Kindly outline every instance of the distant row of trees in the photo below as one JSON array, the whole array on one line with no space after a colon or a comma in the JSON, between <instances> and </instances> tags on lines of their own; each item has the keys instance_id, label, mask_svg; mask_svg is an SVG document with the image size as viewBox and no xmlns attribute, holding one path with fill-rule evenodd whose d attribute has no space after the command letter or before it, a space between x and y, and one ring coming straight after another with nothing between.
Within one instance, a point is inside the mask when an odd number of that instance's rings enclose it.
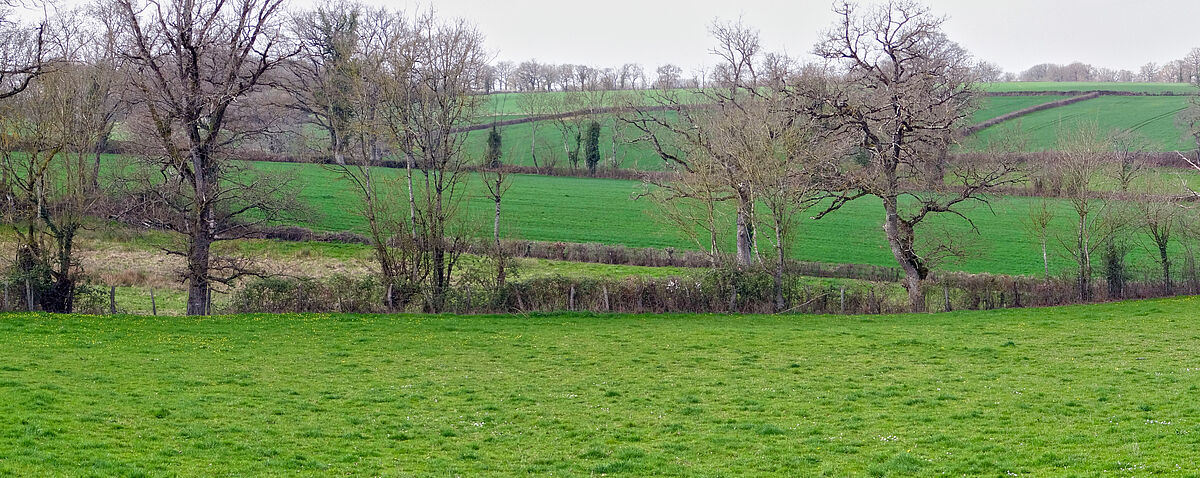
<instances>
[{"instance_id":1,"label":"distant row of trees","mask_svg":"<svg viewBox=\"0 0 1200 478\"><path fill-rule=\"evenodd\" d=\"M631 63L615 68L568 64L544 64L532 60L523 62L502 61L485 67L481 87L487 92L580 91L710 87L720 81L720 64L714 69L699 68L688 71L677 65L665 64L648 73L641 64ZM1148 62L1136 70L1103 68L1080 62L1065 64L1046 63L1035 65L1019 73L1006 72L997 64L984 61L976 63L973 67L976 79L985 83L1023 81L1064 82L1141 82L1190 83L1200 77L1200 47L1193 49L1182 58L1162 64Z\"/></svg>"},{"instance_id":2,"label":"distant row of trees","mask_svg":"<svg viewBox=\"0 0 1200 478\"><path fill-rule=\"evenodd\" d=\"M488 66L484 69L482 83L486 92L583 91L612 90L636 90L678 88L697 88L707 86L713 81L713 72L703 68L687 71L676 64L663 64L649 71L639 63L629 63L616 67L606 67L571 64L546 64L531 60L518 63L505 60Z\"/></svg>"},{"instance_id":3,"label":"distant row of trees","mask_svg":"<svg viewBox=\"0 0 1200 478\"><path fill-rule=\"evenodd\" d=\"M1182 256L1185 276L1193 283L1198 279L1195 252L1200 234L1197 211L1192 205L1196 194L1181 186L1179 179L1148 168L1144 155L1146 140L1135 133L1103 130L1094 123L1061 132L1058 146L1047 161L1032 162L1030 180L1041 197L1031 204L1026 230L1040 243L1046 281L1051 279L1051 259L1061 258L1073 263L1079 301L1090 301L1094 292L1092 281L1096 275L1106 278L1109 297L1122 297L1131 272L1126 257L1137 248L1144 248L1161 269L1161 288L1168 296L1176 291L1176 257ZM1069 207L1064 212L1051 206L1048 196L1064 198ZM1072 227L1058 228L1051 225L1059 216Z\"/></svg>"},{"instance_id":4,"label":"distant row of trees","mask_svg":"<svg viewBox=\"0 0 1200 478\"><path fill-rule=\"evenodd\" d=\"M1193 49L1182 58L1162 64L1148 62L1135 71L1124 69L1116 70L1108 68L1098 67L1080 62L1065 64L1044 63L1033 66L1026 70L1016 74L1000 72L998 68L988 70L997 73L991 77L995 81L1038 81L1061 82L1150 82L1173 83L1192 83L1200 79L1200 47Z\"/></svg>"}]
</instances>

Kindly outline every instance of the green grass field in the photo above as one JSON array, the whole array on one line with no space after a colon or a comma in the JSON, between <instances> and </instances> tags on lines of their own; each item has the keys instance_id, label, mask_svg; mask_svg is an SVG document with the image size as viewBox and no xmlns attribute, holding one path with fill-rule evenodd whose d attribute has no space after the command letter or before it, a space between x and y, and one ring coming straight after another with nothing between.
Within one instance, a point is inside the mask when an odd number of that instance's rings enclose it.
<instances>
[{"instance_id":1,"label":"green grass field","mask_svg":"<svg viewBox=\"0 0 1200 478\"><path fill-rule=\"evenodd\" d=\"M650 171L658 171L664 168L663 161L648 144L631 142L641 133L621 124L616 157L614 162L611 146L613 131L612 115L600 115L595 118L601 125L600 149L604 159L601 166ZM535 130L530 122L500 127L503 143L503 161L509 164L524 166L534 166L531 151L531 137ZM541 121L536 127L536 140L532 141L537 152L539 166L554 164L558 167L565 168L570 166L563 145L562 134L553 121ZM978 110L973 113L971 122L976 123L1025 108L1065 98L1061 96L1034 96L1030 97L980 97ZM543 93L512 93L489 95L485 109L490 115L477 120L481 123L493 120L499 121L521 117L518 109L513 109L519 95L541 95L562 96L561 92ZM467 133L466 149L472 157L483 157L486 146L487 130Z\"/></svg>"},{"instance_id":2,"label":"green grass field","mask_svg":"<svg viewBox=\"0 0 1200 478\"><path fill-rule=\"evenodd\" d=\"M1197 298L1074 307L911 316L844 317L750 316L600 316L472 317L295 315L174 318L0 315L0 474L17 476L310 475L434 476L595 475L990 476L1195 476L1195 451L1200 444L1200 405L1193 399L1200 385L1200 320Z\"/></svg>"},{"instance_id":3,"label":"green grass field","mask_svg":"<svg viewBox=\"0 0 1200 478\"><path fill-rule=\"evenodd\" d=\"M971 121L974 123L978 123L1006 114L1034 106L1064 99L1069 97L1063 96L1012 96L1010 97L984 97L980 99L979 108L973 114Z\"/></svg>"},{"instance_id":4,"label":"green grass field","mask_svg":"<svg viewBox=\"0 0 1200 478\"><path fill-rule=\"evenodd\" d=\"M1021 128L1027 135L1028 149L1032 151L1054 150L1059 142L1060 131L1076 128L1085 123L1093 123L1105 130L1123 131L1127 130L1139 133L1148 141L1150 151L1161 151L1190 150L1195 148L1194 141L1185 137L1185 133L1176 123L1177 114L1187 107L1190 97L1127 97L1109 96L1033 113L980 132L978 137L986 139L993 134L1006 134L1012 130L1005 128L1012 122L1019 122Z\"/></svg>"},{"instance_id":5,"label":"green grass field","mask_svg":"<svg viewBox=\"0 0 1200 478\"><path fill-rule=\"evenodd\" d=\"M652 171L664 170L663 161L648 144L632 142L640 133L618 122L619 131L615 165L619 168ZM506 164L524 166L535 166L531 150L531 137L535 131L532 122L500 127L502 138L502 161ZM552 164L559 168L571 167L564 149L562 132L553 121L541 121L536 125L536 141L532 145L537 150L538 166L543 167ZM601 168L612 168L614 163L612 151L613 119L611 115L601 115L596 118L601 126L599 145L602 158ZM488 130L468 132L464 148L471 157L481 158L485 155ZM576 129L571 129L568 135L569 147L575 148L573 135ZM582 151L578 167L585 168ZM590 121L584 120L582 124L585 131Z\"/></svg>"},{"instance_id":6,"label":"green grass field","mask_svg":"<svg viewBox=\"0 0 1200 478\"><path fill-rule=\"evenodd\" d=\"M1200 89L1193 85L1185 83L1125 83L1103 82L999 82L980 84L981 89L985 91L1002 92L1051 91L1125 91L1155 93L1169 92L1174 93L1200 93Z\"/></svg>"},{"instance_id":7,"label":"green grass field","mask_svg":"<svg viewBox=\"0 0 1200 478\"><path fill-rule=\"evenodd\" d=\"M656 205L647 200L633 200L633 195L645 188L640 182L621 180L515 175L513 185L504 198L502 223L508 237L545 241L590 242L641 247L697 248L687 236L661 223L655 216ZM1040 247L1025 231L1023 222L1037 198L995 198L991 206L977 205L967 208L967 216L975 220L982 234L972 234L964 220L945 216L929 222L934 231L944 230L969 244L973 256L961 262L939 265L940 269L1009 274L1039 274L1042 270ZM820 221L802 220L796 234L792 257L806 261L894 266L894 259L881 229L883 211L877 200L863 198ZM330 181L331 173L318 165L258 163L258 167L268 170L292 170L303 188L299 198L316 209L311 223L306 226L329 231L364 231L365 223L351 212L357 201L342 181ZM492 205L483 192L483 184L473 175L467 181L471 196L464 204L472 223L489 225ZM1071 231L1067 203L1061 200L1049 201L1056 214L1052 227L1065 236ZM1152 266L1145 249L1137 246L1131 254L1135 264L1148 269ZM1057 256L1050 258L1054 272L1066 270L1070 261ZM723 246L732 249L732 226L730 221L728 239ZM403 170L386 170L384 174L399 177ZM491 235L490 227L473 232L479 235ZM1052 249L1059 244L1052 239Z\"/></svg>"}]
</instances>

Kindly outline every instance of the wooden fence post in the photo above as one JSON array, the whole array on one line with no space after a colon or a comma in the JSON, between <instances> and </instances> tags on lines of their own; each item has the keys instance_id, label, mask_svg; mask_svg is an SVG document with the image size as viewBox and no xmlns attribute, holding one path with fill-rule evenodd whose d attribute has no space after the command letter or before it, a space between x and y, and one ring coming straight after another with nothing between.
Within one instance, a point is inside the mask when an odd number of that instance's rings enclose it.
<instances>
[{"instance_id":1,"label":"wooden fence post","mask_svg":"<svg viewBox=\"0 0 1200 478\"><path fill-rule=\"evenodd\" d=\"M840 313L844 315L846 313L845 298L845 285L843 284L840 288Z\"/></svg>"},{"instance_id":2,"label":"wooden fence post","mask_svg":"<svg viewBox=\"0 0 1200 478\"><path fill-rule=\"evenodd\" d=\"M33 304L33 297L32 290L29 279L27 277L25 280L25 286L27 306L27 310L31 313L34 309Z\"/></svg>"},{"instance_id":3,"label":"wooden fence post","mask_svg":"<svg viewBox=\"0 0 1200 478\"><path fill-rule=\"evenodd\" d=\"M150 290L150 296L152 308L152 315L157 316L157 312L156 301L154 290L152 287Z\"/></svg>"},{"instance_id":4,"label":"wooden fence post","mask_svg":"<svg viewBox=\"0 0 1200 478\"><path fill-rule=\"evenodd\" d=\"M115 286L110 286L110 315L114 315L117 313L115 297Z\"/></svg>"},{"instance_id":5,"label":"wooden fence post","mask_svg":"<svg viewBox=\"0 0 1200 478\"><path fill-rule=\"evenodd\" d=\"M394 310L393 287L395 286L389 282L387 289L386 298L388 310L389 312L393 312Z\"/></svg>"},{"instance_id":6,"label":"wooden fence post","mask_svg":"<svg viewBox=\"0 0 1200 478\"><path fill-rule=\"evenodd\" d=\"M943 283L944 301L944 310L949 313L952 309L952 308L949 296L949 290L948 283Z\"/></svg>"}]
</instances>

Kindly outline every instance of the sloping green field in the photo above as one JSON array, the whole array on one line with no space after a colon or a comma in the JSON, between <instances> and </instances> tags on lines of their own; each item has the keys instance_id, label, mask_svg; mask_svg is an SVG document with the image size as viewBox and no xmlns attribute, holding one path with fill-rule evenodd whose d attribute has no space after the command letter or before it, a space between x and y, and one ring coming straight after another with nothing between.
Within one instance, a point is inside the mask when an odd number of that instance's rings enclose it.
<instances>
[{"instance_id":1,"label":"sloping green field","mask_svg":"<svg viewBox=\"0 0 1200 478\"><path fill-rule=\"evenodd\" d=\"M516 177L503 202L503 226L508 236L543 241L592 242L640 247L670 247L692 249L697 247L687 236L656 220L654 203L632 198L645 187L637 181L522 175ZM1038 274L1042 269L1040 246L1024 232L1023 222L1037 198L996 198L990 208L982 204L967 208L967 213L977 224L982 234L972 234L966 222L949 216L930 221L931 233L951 235L968 244L973 256L961 262L940 265L943 269L1011 274ZM882 230L882 208L876 200L864 198L819 221L802 220L797 231L793 256L799 260L891 266L895 263ZM353 213L357 203L343 181L331 180L332 173L320 166L305 164L256 163L265 170L291 170L302 187L300 198L316 211L307 227L332 231L365 231L365 223ZM479 229L467 233L490 236L492 205L477 177L472 176L466 181L472 197L463 206ZM1066 236L1071 229L1067 203L1053 199L1050 206L1057 213L1052 227ZM1146 251L1138 246L1131 255L1136 262L1151 267ZM729 232L722 246L733 250L732 217L723 218ZM1051 257L1052 268L1057 271L1067 269L1067 259ZM381 170L383 175L398 178L403 170Z\"/></svg>"},{"instance_id":2,"label":"sloping green field","mask_svg":"<svg viewBox=\"0 0 1200 478\"><path fill-rule=\"evenodd\" d=\"M1106 82L998 82L981 84L980 86L984 91L1003 92L1048 91L1124 91L1154 93L1168 92L1172 93L1193 94L1200 93L1200 88L1187 83L1128 83Z\"/></svg>"},{"instance_id":3,"label":"sloping green field","mask_svg":"<svg viewBox=\"0 0 1200 478\"><path fill-rule=\"evenodd\" d=\"M1146 137L1148 151L1188 150L1196 146L1176 122L1176 117L1194 97L1186 96L1152 96L1126 97L1114 96L1099 98L1028 115L981 132L978 137L988 140L1018 122L1028 135L1027 147L1031 152L1056 149L1060 130L1071 130L1086 122L1092 122L1107 130L1133 130ZM626 126L619 136L615 162L611 147L613 122L611 115L601 115L596 118L602 126L600 144L605 167L654 171L663 169L662 161L647 144L630 144L639 134ZM1189 93L1200 92L1196 87L1185 84L1016 82L981 85L985 91L1009 92L1030 91L1092 91L1096 90ZM981 97L978 109L972 114L971 123L977 123L1025 108L1066 98L1062 96L1015 96L1011 97ZM570 167L561 134L552 121L542 121L536 128L537 137L532 146L536 148L539 165L553 164L559 167ZM530 137L535 129L530 123L502 127L505 161L513 165L533 166ZM491 113L479 121L501 120L521 117L518 97L530 95L547 95L550 99L564 96L562 92L512 93L489 95L487 108ZM469 133L467 147L471 154L482 157L485 148L486 130ZM648 95L654 92L619 92L619 93Z\"/></svg>"},{"instance_id":4,"label":"sloping green field","mask_svg":"<svg viewBox=\"0 0 1200 478\"><path fill-rule=\"evenodd\" d=\"M1033 113L980 132L979 137L986 139L993 134L1008 134L1011 130L1005 127L1016 121L1027 136L1029 149L1033 151L1054 150L1058 144L1060 131L1069 131L1088 123L1093 123L1105 131L1133 131L1143 136L1148 142L1150 151L1169 151L1194 149L1195 144L1176 123L1177 114L1188 107L1189 97L1140 97L1106 96L1069 105Z\"/></svg>"},{"instance_id":5,"label":"sloping green field","mask_svg":"<svg viewBox=\"0 0 1200 478\"><path fill-rule=\"evenodd\" d=\"M0 315L0 474L16 476L216 476L313 475L423 476L610 475L742 476L749 475L830 476L1193 476L1200 437L1200 404L1193 398L1200 384L1200 301L1187 298L1093 306L911 316L850 317L744 316L611 316L471 317L298 315L173 318Z\"/></svg>"},{"instance_id":6,"label":"sloping green field","mask_svg":"<svg viewBox=\"0 0 1200 478\"><path fill-rule=\"evenodd\" d=\"M1068 98L1067 96L1012 96L1010 97L984 97L980 99L979 108L972 114L971 123L978 123L1006 114L1034 106Z\"/></svg>"},{"instance_id":7,"label":"sloping green field","mask_svg":"<svg viewBox=\"0 0 1200 478\"><path fill-rule=\"evenodd\" d=\"M545 167L552 164L558 168L571 168L563 142L563 134L554 121L540 121L535 128L530 122L499 127L502 137L502 161L506 164L524 166L535 166L531 149L536 149L537 161L536 166ZM632 143L641 134L632 128L618 123L619 132L616 156L617 168L650 171L659 171L664 169L663 161L647 143ZM613 168L612 151L613 117L609 115L598 115L597 120L601 127L599 145L602 159L601 168ZM489 130L469 131L465 146L469 156L484 157ZM579 129L573 123L567 135L568 148L575 149L574 135ZM581 146L578 168L585 168ZM585 120L581 123L585 132L589 121ZM536 131L536 138L531 145L531 137Z\"/></svg>"}]
</instances>

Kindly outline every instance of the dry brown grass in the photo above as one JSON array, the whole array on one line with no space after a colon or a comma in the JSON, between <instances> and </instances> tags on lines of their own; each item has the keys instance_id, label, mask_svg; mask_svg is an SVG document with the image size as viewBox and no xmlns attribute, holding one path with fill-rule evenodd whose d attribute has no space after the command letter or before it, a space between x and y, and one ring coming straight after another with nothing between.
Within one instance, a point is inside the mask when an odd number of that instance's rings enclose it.
<instances>
[{"instance_id":1,"label":"dry brown grass","mask_svg":"<svg viewBox=\"0 0 1200 478\"><path fill-rule=\"evenodd\" d=\"M108 286L183 290L186 285L179 280L180 274L185 265L183 258L153 247L131 241L125 241L111 234L89 234L78 241L78 260L90 283ZM361 276L373 273L375 268L369 257L343 259L326 257L307 249L301 248L291 252L273 251L250 258L252 266L266 274L297 277L323 278L336 275ZM10 265L15 252L15 243L11 240L2 240L0 247L0 266Z\"/></svg>"}]
</instances>

